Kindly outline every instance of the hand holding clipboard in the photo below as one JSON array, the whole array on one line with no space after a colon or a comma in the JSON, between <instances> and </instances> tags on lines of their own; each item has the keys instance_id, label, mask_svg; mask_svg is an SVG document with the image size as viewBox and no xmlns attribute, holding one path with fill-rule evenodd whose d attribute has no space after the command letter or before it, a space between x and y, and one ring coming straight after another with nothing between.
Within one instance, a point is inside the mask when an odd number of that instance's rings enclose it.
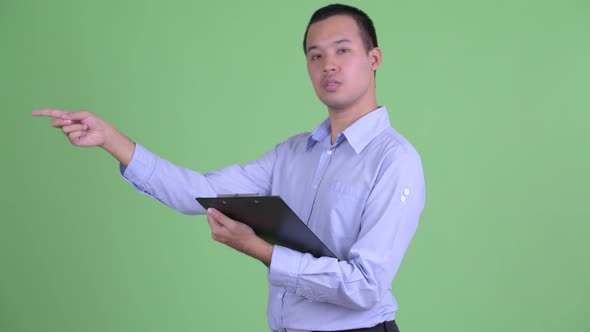
<instances>
[{"instance_id":1,"label":"hand holding clipboard","mask_svg":"<svg viewBox=\"0 0 590 332\"><path fill-rule=\"evenodd\" d=\"M196 199L205 209L212 208L220 211L230 218L247 224L261 237L270 243L280 245L304 253L309 253L316 257L328 256L338 258L307 226L289 207L279 196L257 196L257 194L237 194L235 195L223 195L216 197L197 197Z\"/></svg>"}]
</instances>

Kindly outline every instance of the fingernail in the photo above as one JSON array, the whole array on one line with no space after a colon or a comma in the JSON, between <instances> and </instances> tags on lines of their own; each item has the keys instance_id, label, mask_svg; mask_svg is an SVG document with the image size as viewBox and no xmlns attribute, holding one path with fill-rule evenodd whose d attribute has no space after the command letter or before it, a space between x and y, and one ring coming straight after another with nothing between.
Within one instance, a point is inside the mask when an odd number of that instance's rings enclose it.
<instances>
[{"instance_id":1,"label":"fingernail","mask_svg":"<svg viewBox=\"0 0 590 332\"><path fill-rule=\"evenodd\" d=\"M66 120L68 119L64 120L64 125L70 125L71 124L71 120Z\"/></svg>"},{"instance_id":2,"label":"fingernail","mask_svg":"<svg viewBox=\"0 0 590 332\"><path fill-rule=\"evenodd\" d=\"M208 214L213 216L216 212L217 211L213 208L208 208L207 211Z\"/></svg>"}]
</instances>

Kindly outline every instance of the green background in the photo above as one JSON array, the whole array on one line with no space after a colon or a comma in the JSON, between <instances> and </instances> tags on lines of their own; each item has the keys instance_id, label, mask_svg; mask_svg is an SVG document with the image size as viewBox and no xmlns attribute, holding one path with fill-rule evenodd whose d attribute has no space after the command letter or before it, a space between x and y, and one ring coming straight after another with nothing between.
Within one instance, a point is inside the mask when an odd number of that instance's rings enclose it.
<instances>
[{"instance_id":1,"label":"green background","mask_svg":"<svg viewBox=\"0 0 590 332\"><path fill-rule=\"evenodd\" d=\"M0 0L0 86L2 163L0 199L0 331L266 331L266 267L211 240L204 217L184 216L134 191L118 174L117 163L102 150L74 148L46 119L31 118L30 111L39 107L93 111L151 150L180 165L204 172L252 160L295 133L312 130L328 113L316 98L307 76L301 43L304 28L312 12L328 1L52 1ZM402 331L590 331L590 213L589 140L587 136L590 105L590 1L472 1L400 0L396 1L349 1L366 11L375 21L385 60L377 75L379 103L388 107L394 124L421 152L427 183L427 203L419 228L392 287L401 307L396 317Z\"/></svg>"}]
</instances>

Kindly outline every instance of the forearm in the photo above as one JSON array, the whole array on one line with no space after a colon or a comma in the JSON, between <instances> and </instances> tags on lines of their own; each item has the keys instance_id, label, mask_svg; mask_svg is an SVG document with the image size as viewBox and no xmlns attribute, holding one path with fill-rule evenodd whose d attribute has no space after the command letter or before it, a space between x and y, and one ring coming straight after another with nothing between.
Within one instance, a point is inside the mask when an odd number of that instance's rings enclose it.
<instances>
[{"instance_id":1,"label":"forearm","mask_svg":"<svg viewBox=\"0 0 590 332\"><path fill-rule=\"evenodd\" d=\"M253 162L243 167L236 165L231 166L218 171L205 174L178 166L152 153L139 144L135 144L135 148L132 153L132 157L127 167L121 167L123 177L139 191L152 197L172 208L186 214L201 214L206 212L196 201L195 197L213 197L221 193L250 193L254 192L265 194L269 193L269 188L258 185L258 181L251 180L265 177L259 162Z\"/></svg>"},{"instance_id":2,"label":"forearm","mask_svg":"<svg viewBox=\"0 0 590 332\"><path fill-rule=\"evenodd\" d=\"M198 172L178 166L152 153L139 144L136 144L131 160L126 168L122 163L121 170L123 177L135 187L138 191L151 197L180 212L187 214L201 214L206 212L195 199L197 197L211 197L216 195L216 191L211 185L204 175Z\"/></svg>"},{"instance_id":3,"label":"forearm","mask_svg":"<svg viewBox=\"0 0 590 332\"><path fill-rule=\"evenodd\" d=\"M251 244L247 246L244 252L245 253L250 256L257 259L263 263L267 266L270 266L272 258L272 254L275 246L271 244L258 237Z\"/></svg>"},{"instance_id":4,"label":"forearm","mask_svg":"<svg viewBox=\"0 0 590 332\"><path fill-rule=\"evenodd\" d=\"M347 261L339 261L335 258L327 257L315 258L308 254L303 254L283 247L275 246L269 273L269 281L273 286L282 287L288 291L313 301L330 303L356 310L365 310L372 307L383 299L384 294L388 291L394 274L391 269L392 265L382 262L378 263L359 259L355 259Z\"/></svg>"},{"instance_id":5,"label":"forearm","mask_svg":"<svg viewBox=\"0 0 590 332\"><path fill-rule=\"evenodd\" d=\"M391 215L386 215L382 220L387 221L365 226L370 229L361 229L361 234L354 245L349 250L344 261L339 261L335 258L325 257L316 258L308 254L304 254L290 249L278 246L274 247L269 277L269 282L274 286L283 287L288 291L314 301L331 303L357 310L364 310L372 307L381 301L389 290L409 244L417 228L419 214L421 209L411 209L412 211L403 212L396 218Z\"/></svg>"},{"instance_id":6,"label":"forearm","mask_svg":"<svg viewBox=\"0 0 590 332\"><path fill-rule=\"evenodd\" d=\"M115 128L110 125L105 134L105 142L101 146L104 150L108 152L122 164L127 167L133 156L135 148L135 143L128 138Z\"/></svg>"}]
</instances>

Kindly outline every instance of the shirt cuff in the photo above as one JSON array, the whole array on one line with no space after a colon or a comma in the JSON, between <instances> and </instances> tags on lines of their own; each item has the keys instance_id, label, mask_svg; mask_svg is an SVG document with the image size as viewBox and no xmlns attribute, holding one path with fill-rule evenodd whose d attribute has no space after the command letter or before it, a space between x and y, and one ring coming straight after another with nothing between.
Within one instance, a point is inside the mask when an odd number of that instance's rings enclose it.
<instances>
[{"instance_id":1,"label":"shirt cuff","mask_svg":"<svg viewBox=\"0 0 590 332\"><path fill-rule=\"evenodd\" d=\"M299 268L301 260L303 254L299 252L277 245L274 246L268 277L269 283L274 286L284 288L295 293L299 272Z\"/></svg>"},{"instance_id":2,"label":"shirt cuff","mask_svg":"<svg viewBox=\"0 0 590 332\"><path fill-rule=\"evenodd\" d=\"M145 192L145 186L152 175L154 171L158 157L154 154L139 144L136 143L132 158L127 167L122 164L119 165L120 172L124 179L132 184L139 190Z\"/></svg>"}]
</instances>

